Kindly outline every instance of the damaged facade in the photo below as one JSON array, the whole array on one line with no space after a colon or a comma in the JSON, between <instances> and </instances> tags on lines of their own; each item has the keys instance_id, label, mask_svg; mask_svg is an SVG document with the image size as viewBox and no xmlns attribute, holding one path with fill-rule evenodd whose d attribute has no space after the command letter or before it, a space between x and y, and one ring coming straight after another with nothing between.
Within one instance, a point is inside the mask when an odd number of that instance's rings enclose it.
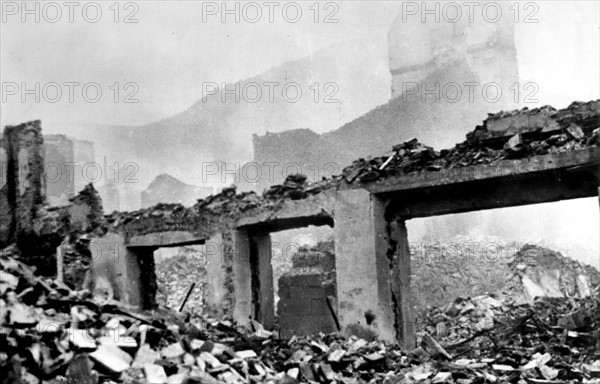
<instances>
[{"instance_id":1,"label":"damaged facade","mask_svg":"<svg viewBox=\"0 0 600 384\"><path fill-rule=\"evenodd\" d=\"M449 149L438 152L413 140L393 147L391 156L357 160L340 174L316 183L307 183L304 177L289 176L285 183L273 186L261 196L248 192L237 194L235 189L228 189L189 208L162 204L146 210L128 213L114 213L107 217L110 233L99 239L94 239L92 277L108 281L115 289L115 297L130 304L145 307L153 306L154 278L151 263L153 251L160 247L215 243L226 252L214 252L212 270L222 272L210 276L226 286L218 294L226 303L224 312L243 325L253 318L269 328L275 324L275 315L270 233L291 228L326 225L333 227L335 248L335 295L331 295L326 281L309 284L322 299L332 296L336 305L330 313L343 331L373 333L383 340L399 340L407 345L414 345L414 322L410 293L411 279L410 252L405 222L413 218L554 201L598 195L600 100L586 103L574 103L568 108L559 111L548 107L493 115L467 136L467 140ZM586 281L588 291L598 282L596 277L580 278L588 273L575 265L569 279ZM327 311L322 305L315 313L315 319ZM535 286L525 282L527 292L535 292ZM287 300L282 296L280 303L284 306Z\"/></svg>"},{"instance_id":2,"label":"damaged facade","mask_svg":"<svg viewBox=\"0 0 600 384\"><path fill-rule=\"evenodd\" d=\"M14 201L13 210L24 216L19 229L21 235L61 239L68 234L71 238L71 254L78 255L74 245L82 243L88 258L72 257L73 262L83 261L81 271L90 265L84 281L82 276L72 278L98 295L112 298L138 308L155 308L157 285L153 253L158 248L205 244L207 268L211 283L206 285L206 312L216 316L231 316L242 325L253 319L270 328L276 325L271 233L287 229L325 225L333 228L335 268L328 267L327 256L311 268L297 255L291 272L280 280L279 327L293 328L304 323L314 324L299 332L310 333L321 327L334 327L346 332L375 335L384 340L399 340L408 345L414 344L413 297L411 293L411 257L405 221L413 218L598 195L600 100L586 103L574 103L563 111L547 107L493 115L467 135L467 140L449 149L438 152L413 140L393 147L391 156L356 160L339 174L316 183L308 183L305 176L291 175L283 184L271 186L262 196L229 188L188 208L175 204L160 204L148 209L127 213L117 212L104 216L96 191L90 185L65 208L47 210L43 206L43 179L33 171L43 166L40 124L36 122L8 128L9 170L13 164L24 161L25 186L17 188L20 179L10 182L12 190L22 190L22 199ZM582 269L571 266L574 272L557 278L574 280L579 290L590 290L598 281ZM291 298L318 303L297 311L287 310ZM540 284L530 278L520 279L530 297ZM306 297L293 296L300 291L312 292ZM31 232L23 230L28 222Z\"/></svg>"},{"instance_id":3,"label":"damaged facade","mask_svg":"<svg viewBox=\"0 0 600 384\"><path fill-rule=\"evenodd\" d=\"M405 370L408 358L419 362L424 353L434 359L453 360L465 354L476 360L486 356L484 362L467 362L487 370L492 355L499 359L488 372L517 372L498 351L498 340L523 340L523 327L532 320L525 337L529 344L544 341L592 350L600 339L583 336L576 331L592 332L597 320L599 272L542 249L525 245L507 265L512 273L500 295L459 298L446 305L415 314L411 259L406 223L409 219L468 211L598 196L600 181L600 99L558 110L547 107L492 115L455 147L438 152L414 139L392 147L392 155L354 161L339 174L312 184L303 175L290 175L283 184L271 186L262 196L230 187L187 208L179 204L160 204L148 209L104 215L98 194L90 184L65 207L49 208L43 205L43 182L38 171L43 161L39 121L8 128L8 150L18 149L17 162L24 164L25 186L19 188L21 179L10 181L27 198L9 201L14 212L31 202L23 217L33 231L19 231L47 249L58 238L70 273L63 282L38 277L14 259L1 254L2 281L7 315L1 323L24 328L46 321L47 312L62 317L66 307L76 319L97 319L117 315L128 319L137 358L149 361L141 365L121 349L129 345L100 338L99 345L75 334L82 330L71 326L68 336L73 349L94 351L88 355L109 378L143 366L146 379L164 382L167 375L178 376L169 360L200 367L201 380L239 380L241 371L214 357L225 353L227 345L204 340L186 352L179 341L165 347L164 338L194 335L213 338L197 326L198 314L172 320L182 326L168 325L122 309L157 309L154 252L157 248L205 245L207 277L204 314L232 319L243 328L236 330L226 321L206 328L224 340L250 340L242 331L260 339L275 334L284 338L321 332L338 330L351 337L347 343L312 341L307 348L321 362L316 367L293 360L298 351L291 355L262 342L262 359L268 359L269 353L297 366L286 375L331 382L351 361L353 369L383 379L376 369ZM301 251L293 257L293 268L278 280L280 299L275 312L271 233L311 225L333 227L333 247ZM461 377L457 362L443 371L424 364L398 377L423 374ZM46 356L43 360L62 368L72 378L78 362L68 351L58 357ZM546 366L548 356L538 353L530 357L545 378L558 377L560 370ZM39 320L32 306L38 299L36 291L52 306ZM579 377L589 377L600 371L587 361L576 365L585 371ZM17 242L23 260L42 266L29 257L36 252ZM481 341L475 354L469 341L486 334L490 341ZM14 155L9 150L8 173L16 173ZM31 286L16 297L14 291L21 280ZM399 342L386 358L385 342ZM256 356L254 351L238 349L239 356ZM557 325L539 331L539 321ZM46 367L43 375L55 375L57 370ZM39 272L54 275L53 269L44 267ZM79 265L79 275L73 272L72 265ZM163 356L166 365L154 364ZM574 377L572 369L561 377ZM419 343L421 348L404 355ZM541 294L547 299L530 301ZM14 360L1 369L11 369ZM197 328L186 327L193 320ZM444 342L444 348L431 335ZM45 261L56 264L51 256Z\"/></svg>"}]
</instances>

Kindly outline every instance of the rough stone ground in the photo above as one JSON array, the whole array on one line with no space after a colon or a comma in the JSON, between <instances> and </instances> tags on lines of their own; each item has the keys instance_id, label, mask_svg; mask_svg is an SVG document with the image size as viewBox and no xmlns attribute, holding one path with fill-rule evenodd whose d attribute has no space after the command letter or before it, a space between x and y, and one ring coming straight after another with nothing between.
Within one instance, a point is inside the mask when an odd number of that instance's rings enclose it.
<instances>
[{"instance_id":1,"label":"rough stone ground","mask_svg":"<svg viewBox=\"0 0 600 384\"><path fill-rule=\"evenodd\" d=\"M52 279L37 276L33 270L20 262L11 247L0 254L0 377L3 383L188 383L295 383L299 382L344 383L600 383L600 296L598 290L586 299L557 298L537 300L532 304L516 305L509 300L487 296L457 300L442 308L434 308L419 324L420 348L405 350L396 345L333 334L281 340L254 322L238 328L227 322L210 323L190 313L177 313L163 309L137 314L112 301L94 300L86 290L76 291Z\"/></svg>"},{"instance_id":2,"label":"rough stone ground","mask_svg":"<svg viewBox=\"0 0 600 384\"><path fill-rule=\"evenodd\" d=\"M425 310L427 306L439 306L452 301L458 297L476 296L512 290L515 297L520 303L530 301L534 298L528 292L535 292L538 287L545 287L544 295L572 297L581 297L586 288L591 290L600 285L600 271L592 266L580 263L555 251L532 244L527 245L519 250L521 245L500 238L480 239L458 236L448 242L432 244L416 244L411 247L411 290L415 313Z\"/></svg>"}]
</instances>

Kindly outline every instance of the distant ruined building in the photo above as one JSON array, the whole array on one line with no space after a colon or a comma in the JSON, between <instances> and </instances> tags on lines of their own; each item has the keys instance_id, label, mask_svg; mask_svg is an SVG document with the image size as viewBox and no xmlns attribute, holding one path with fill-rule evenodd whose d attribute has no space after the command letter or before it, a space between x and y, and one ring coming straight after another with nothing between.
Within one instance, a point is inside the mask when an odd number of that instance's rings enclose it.
<instances>
[{"instance_id":1,"label":"distant ruined building","mask_svg":"<svg viewBox=\"0 0 600 384\"><path fill-rule=\"evenodd\" d=\"M388 37L390 71L392 75L392 98L398 97L405 93L415 93L411 85L416 84L423 88L418 94L424 93L433 99L433 94L439 94L441 99L453 100L459 96L452 92L458 88L453 83L458 84L463 92L462 97L468 97L464 93L469 87L474 89L474 99L482 99L483 86L487 86L489 103L496 104L495 110L509 108L513 106L514 95L511 88L518 80L518 67L514 42L514 24L511 13L506 4L493 3L494 7L486 7L485 3L478 5L471 13L464 7L460 16L445 6L440 9L440 4L430 4L422 3L418 10L407 6L402 7L391 27ZM498 89L495 84L499 85L502 92L501 101L493 102L496 97L494 90ZM502 17L493 23L496 9L502 9ZM454 77L452 71L458 69L460 73L466 70L465 77ZM439 70L449 71L445 77L433 76ZM440 92L432 92L438 87ZM467 86L467 82L475 84ZM473 22L468 19L471 15Z\"/></svg>"},{"instance_id":2,"label":"distant ruined building","mask_svg":"<svg viewBox=\"0 0 600 384\"><path fill-rule=\"evenodd\" d=\"M213 187L199 187L186 184L172 176L167 174L161 174L154 179L150 184L147 189L142 192L141 197L142 208L148 208L160 203L177 203L186 206L193 206L198 200L206 197L214 192Z\"/></svg>"},{"instance_id":3,"label":"distant ruined building","mask_svg":"<svg viewBox=\"0 0 600 384\"><path fill-rule=\"evenodd\" d=\"M519 80L512 15L506 5L502 5L504 15L496 24L484 19L477 13L472 24L465 13L456 24L442 19L437 23L430 14L422 23L421 15L403 15L401 9L390 30L388 37L392 98L389 102L374 109L334 131L320 134L305 128L253 136L254 161L262 167L262 176L256 184L256 190L261 191L273 184L281 183L287 174L302 171L311 182L336 173L357 158L391 152L392 145L416 138L421 142L439 149L464 141L466 133L485 119L489 113L518 108L525 92Z\"/></svg>"},{"instance_id":4,"label":"distant ruined building","mask_svg":"<svg viewBox=\"0 0 600 384\"><path fill-rule=\"evenodd\" d=\"M88 183L96 179L99 166L95 161L95 154L94 143L89 141L75 139L61 134L44 135L45 161L46 196L47 201L50 206L60 206L69 204L69 199L73 198L77 193L83 190Z\"/></svg>"}]
</instances>

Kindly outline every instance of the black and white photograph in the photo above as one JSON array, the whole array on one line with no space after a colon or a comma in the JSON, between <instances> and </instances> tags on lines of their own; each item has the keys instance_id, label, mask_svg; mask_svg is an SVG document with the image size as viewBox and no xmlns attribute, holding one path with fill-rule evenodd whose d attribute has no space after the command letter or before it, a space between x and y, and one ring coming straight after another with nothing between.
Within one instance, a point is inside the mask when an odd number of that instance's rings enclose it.
<instances>
[{"instance_id":1,"label":"black and white photograph","mask_svg":"<svg viewBox=\"0 0 600 384\"><path fill-rule=\"evenodd\" d=\"M600 0L416 0L241 0L0 0L0 384L487 384L600 384Z\"/></svg>"}]
</instances>

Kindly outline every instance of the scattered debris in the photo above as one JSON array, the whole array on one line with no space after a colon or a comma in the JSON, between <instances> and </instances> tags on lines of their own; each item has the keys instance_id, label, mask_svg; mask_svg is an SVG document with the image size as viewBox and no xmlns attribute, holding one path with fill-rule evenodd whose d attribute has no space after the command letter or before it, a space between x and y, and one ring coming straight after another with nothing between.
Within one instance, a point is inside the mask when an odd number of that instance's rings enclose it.
<instances>
[{"instance_id":1,"label":"scattered debris","mask_svg":"<svg viewBox=\"0 0 600 384\"><path fill-rule=\"evenodd\" d=\"M204 308L207 276L206 267L206 257L196 250L190 247L182 247L177 255L162 259L157 259L155 268L157 281L157 302L164 306L175 310L181 308L183 302L186 301L185 308L190 312L195 312L202 313ZM190 296L186 299L186 294Z\"/></svg>"},{"instance_id":2,"label":"scattered debris","mask_svg":"<svg viewBox=\"0 0 600 384\"><path fill-rule=\"evenodd\" d=\"M1 295L0 374L4 382L41 383L76 382L86 384L109 383L296 383L300 382L389 383L570 382L600 383L600 298L597 292L585 299L551 298L537 300L532 304L516 305L509 300L487 296L458 300L443 308L433 308L419 325L423 348L408 350L376 340L369 341L353 336L348 338L335 333L316 337L294 337L290 340L277 339L271 333L237 331L233 324L227 321L211 323L186 311L182 313L160 309L151 312L135 313L115 302L95 302L88 290L74 291L52 279L36 276L35 271L19 262L9 251L0 253L1 274L6 285ZM436 335L437 324L441 321L447 324L447 336ZM487 320L487 326L479 325L482 318ZM261 328L258 322L252 329Z\"/></svg>"}]
</instances>

